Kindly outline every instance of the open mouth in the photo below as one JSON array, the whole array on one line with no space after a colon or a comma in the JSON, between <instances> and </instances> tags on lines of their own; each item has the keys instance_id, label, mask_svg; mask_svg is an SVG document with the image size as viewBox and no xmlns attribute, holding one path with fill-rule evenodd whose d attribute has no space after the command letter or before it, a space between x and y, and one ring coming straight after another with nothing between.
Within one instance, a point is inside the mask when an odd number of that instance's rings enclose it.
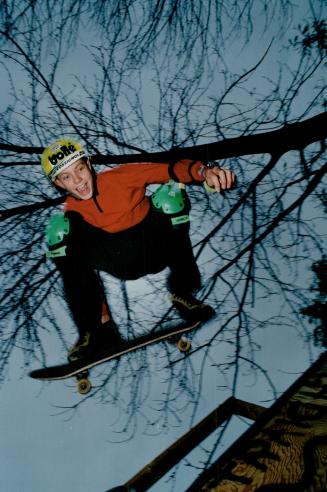
<instances>
[{"instance_id":1,"label":"open mouth","mask_svg":"<svg viewBox=\"0 0 327 492\"><path fill-rule=\"evenodd\" d=\"M76 187L75 190L76 195L80 198L85 199L91 198L92 194L92 190L91 186L87 183L83 183L83 184Z\"/></svg>"},{"instance_id":2,"label":"open mouth","mask_svg":"<svg viewBox=\"0 0 327 492\"><path fill-rule=\"evenodd\" d=\"M84 197L88 196L91 192L91 190L88 184L87 183L83 183L85 184L79 186L76 188L76 192L82 197Z\"/></svg>"}]
</instances>

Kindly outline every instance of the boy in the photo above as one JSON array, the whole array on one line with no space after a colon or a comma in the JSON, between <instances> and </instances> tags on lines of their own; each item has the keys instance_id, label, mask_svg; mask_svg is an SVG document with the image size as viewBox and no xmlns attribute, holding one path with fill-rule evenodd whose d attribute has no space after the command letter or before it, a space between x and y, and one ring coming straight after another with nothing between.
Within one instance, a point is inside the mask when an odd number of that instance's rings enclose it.
<instances>
[{"instance_id":1,"label":"boy","mask_svg":"<svg viewBox=\"0 0 327 492\"><path fill-rule=\"evenodd\" d=\"M65 204L65 214L54 216L47 227L47 236L49 247L48 256L53 258L62 276L66 298L80 336L68 356L70 361L81 359L99 347L108 346L114 350L123 342L116 326L108 312L103 319L104 294L97 272L104 271L122 280L131 280L169 268L168 288L172 304L184 320L206 320L213 316L214 310L209 306L200 302L191 294L200 287L200 274L194 258L190 240L188 218L189 204L185 191L178 183L191 184L203 184L217 192L231 188L235 180L233 172L218 167L208 168L202 162L186 159L173 163L142 163L121 165L96 174L83 147L77 141L63 138L51 144L42 154L42 164L45 174L59 191L68 195ZM164 185L152 195L152 200L145 194L147 185L156 184Z\"/></svg>"}]
</instances>

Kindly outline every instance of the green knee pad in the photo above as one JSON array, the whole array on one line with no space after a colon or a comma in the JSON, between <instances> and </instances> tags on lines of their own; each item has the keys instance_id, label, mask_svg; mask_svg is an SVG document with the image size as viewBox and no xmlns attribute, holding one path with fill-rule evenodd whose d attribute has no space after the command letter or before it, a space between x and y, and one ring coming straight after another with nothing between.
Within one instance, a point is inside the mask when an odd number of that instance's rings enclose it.
<instances>
[{"instance_id":1,"label":"green knee pad","mask_svg":"<svg viewBox=\"0 0 327 492\"><path fill-rule=\"evenodd\" d=\"M47 258L54 258L59 257L66 256L66 250L67 246L63 244L65 236L69 234L70 228L69 219L62 213L58 213L50 218L45 231L46 240L48 244L49 249L46 254Z\"/></svg>"},{"instance_id":2,"label":"green knee pad","mask_svg":"<svg viewBox=\"0 0 327 492\"><path fill-rule=\"evenodd\" d=\"M186 199L185 185L171 181L166 184L162 185L153 193L151 197L152 203L155 209L164 213L171 216L171 220L173 225L184 223L189 221L189 214L180 214L185 209L187 197Z\"/></svg>"}]
</instances>

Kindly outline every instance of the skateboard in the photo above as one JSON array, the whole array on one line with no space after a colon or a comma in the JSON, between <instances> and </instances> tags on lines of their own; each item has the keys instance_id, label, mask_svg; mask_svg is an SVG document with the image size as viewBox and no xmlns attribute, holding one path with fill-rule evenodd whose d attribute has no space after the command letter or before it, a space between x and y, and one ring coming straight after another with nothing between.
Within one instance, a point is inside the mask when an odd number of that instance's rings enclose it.
<instances>
[{"instance_id":1,"label":"skateboard","mask_svg":"<svg viewBox=\"0 0 327 492\"><path fill-rule=\"evenodd\" d=\"M88 376L91 368L109 361L119 358L125 354L132 352L158 342L168 340L177 343L177 348L182 352L187 352L191 346L191 340L185 335L193 330L199 327L205 322L199 321L194 322L185 322L143 335L132 340L124 342L117 352L107 351L97 351L94 355L79 361L37 369L29 373L30 378L41 380L60 380L69 378L75 376L77 381L77 391L81 394L86 394L91 391L92 386Z\"/></svg>"}]
</instances>

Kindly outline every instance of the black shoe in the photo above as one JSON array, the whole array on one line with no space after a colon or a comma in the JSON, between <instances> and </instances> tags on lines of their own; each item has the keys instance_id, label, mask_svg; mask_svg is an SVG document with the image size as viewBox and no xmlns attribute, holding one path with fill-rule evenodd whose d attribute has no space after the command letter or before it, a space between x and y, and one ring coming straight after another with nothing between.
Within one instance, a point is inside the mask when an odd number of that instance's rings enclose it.
<instances>
[{"instance_id":1,"label":"black shoe","mask_svg":"<svg viewBox=\"0 0 327 492\"><path fill-rule=\"evenodd\" d=\"M88 332L82 334L72 348L69 350L68 357L69 362L74 362L80 360L85 359L98 353L111 351L113 352L118 351L120 347L124 344L124 339L120 336L117 325L111 320Z\"/></svg>"},{"instance_id":2,"label":"black shoe","mask_svg":"<svg viewBox=\"0 0 327 492\"><path fill-rule=\"evenodd\" d=\"M187 321L207 321L215 315L215 312L213 308L207 304L203 303L195 298L189 294L184 294L180 295L176 294L171 294L170 298L174 307L176 308L182 318Z\"/></svg>"}]
</instances>

